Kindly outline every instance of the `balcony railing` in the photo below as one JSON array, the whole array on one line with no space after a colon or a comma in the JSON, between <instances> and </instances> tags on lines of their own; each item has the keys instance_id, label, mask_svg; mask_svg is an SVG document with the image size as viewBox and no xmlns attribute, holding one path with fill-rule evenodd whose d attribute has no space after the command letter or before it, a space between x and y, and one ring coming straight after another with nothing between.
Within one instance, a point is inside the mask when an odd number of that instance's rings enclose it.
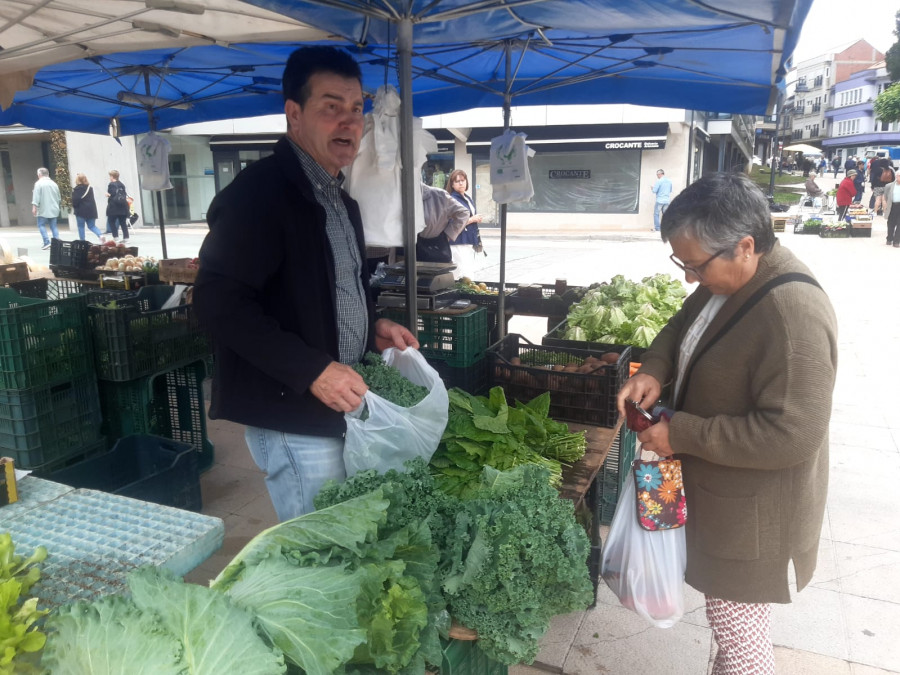
<instances>
[{"instance_id":1,"label":"balcony railing","mask_svg":"<svg viewBox=\"0 0 900 675\"><path fill-rule=\"evenodd\" d=\"M821 110L821 104L814 104L811 109L811 113L814 114L819 113Z\"/></svg>"}]
</instances>

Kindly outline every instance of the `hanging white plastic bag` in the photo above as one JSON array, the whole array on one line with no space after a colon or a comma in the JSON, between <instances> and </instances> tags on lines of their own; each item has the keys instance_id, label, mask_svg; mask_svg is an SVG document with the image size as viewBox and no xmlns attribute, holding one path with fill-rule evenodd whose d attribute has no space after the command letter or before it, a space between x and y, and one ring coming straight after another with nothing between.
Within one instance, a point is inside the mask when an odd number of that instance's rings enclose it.
<instances>
[{"instance_id":1,"label":"hanging white plastic bag","mask_svg":"<svg viewBox=\"0 0 900 675\"><path fill-rule=\"evenodd\" d=\"M373 111L366 114L364 130L357 155L350 167L345 170L344 190L357 201L360 208L367 246L391 247L403 245L403 219L401 199L400 120L401 100L394 86L384 85L377 90ZM418 172L427 160L427 154L437 152L437 143L433 135L423 129L421 118L413 118L413 132L414 172ZM421 197L418 193L414 198L416 233L422 231L425 225Z\"/></svg>"},{"instance_id":2,"label":"hanging white plastic bag","mask_svg":"<svg viewBox=\"0 0 900 675\"><path fill-rule=\"evenodd\" d=\"M679 621L684 613L683 581L686 564L685 527L651 532L643 529L638 522L634 481L630 474L619 497L619 505L613 518L601 561L601 576L623 606L634 611L656 627L669 628Z\"/></svg>"},{"instance_id":3,"label":"hanging white plastic bag","mask_svg":"<svg viewBox=\"0 0 900 675\"><path fill-rule=\"evenodd\" d=\"M437 372L415 348L400 350L389 348L382 353L383 362L397 368L404 377L416 384L426 387L429 393L421 402L409 408L396 405L370 391L363 396L363 404L358 410L344 415L347 425L344 452L344 463L348 477L362 470L375 469L382 473L391 469L404 470L403 462L421 456L428 463L437 448L448 422L449 400L446 388ZM361 420L362 412L368 408L368 418Z\"/></svg>"},{"instance_id":4,"label":"hanging white plastic bag","mask_svg":"<svg viewBox=\"0 0 900 675\"><path fill-rule=\"evenodd\" d=\"M534 156L535 152L525 144L525 134L506 129L502 135L491 140L490 167L492 194L493 201L501 204L528 201L533 197L534 191L527 160L530 157Z\"/></svg>"}]
</instances>

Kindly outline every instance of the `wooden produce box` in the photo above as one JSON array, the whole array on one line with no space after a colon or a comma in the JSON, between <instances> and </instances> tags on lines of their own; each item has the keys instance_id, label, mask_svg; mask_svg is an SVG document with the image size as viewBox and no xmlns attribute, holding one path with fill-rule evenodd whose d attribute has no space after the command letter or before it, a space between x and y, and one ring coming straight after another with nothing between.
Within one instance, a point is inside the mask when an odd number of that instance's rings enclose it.
<instances>
[{"instance_id":1,"label":"wooden produce box","mask_svg":"<svg viewBox=\"0 0 900 675\"><path fill-rule=\"evenodd\" d=\"M4 285L29 280L29 271L27 263L22 262L0 265L0 285Z\"/></svg>"},{"instance_id":2,"label":"wooden produce box","mask_svg":"<svg viewBox=\"0 0 900 675\"><path fill-rule=\"evenodd\" d=\"M784 215L771 214L773 229L776 232L784 232L788 217Z\"/></svg>"},{"instance_id":3,"label":"wooden produce box","mask_svg":"<svg viewBox=\"0 0 900 675\"><path fill-rule=\"evenodd\" d=\"M197 274L199 270L199 260L196 258L179 258L177 259L164 259L159 262L159 278L161 282L193 284L196 280Z\"/></svg>"}]
</instances>

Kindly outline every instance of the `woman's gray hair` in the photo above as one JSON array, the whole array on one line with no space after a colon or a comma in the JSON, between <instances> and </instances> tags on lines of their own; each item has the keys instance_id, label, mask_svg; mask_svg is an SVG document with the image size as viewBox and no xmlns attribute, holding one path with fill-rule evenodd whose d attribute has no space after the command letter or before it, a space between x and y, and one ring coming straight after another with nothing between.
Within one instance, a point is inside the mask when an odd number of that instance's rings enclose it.
<instances>
[{"instance_id":1,"label":"woman's gray hair","mask_svg":"<svg viewBox=\"0 0 900 675\"><path fill-rule=\"evenodd\" d=\"M696 181L674 198L664 213L661 223L661 237L664 243L677 236L688 236L696 240L703 249L710 254L731 252L745 236L753 236L755 252L766 253L773 248L775 241L768 200L757 184L743 173L711 173Z\"/></svg>"}]
</instances>

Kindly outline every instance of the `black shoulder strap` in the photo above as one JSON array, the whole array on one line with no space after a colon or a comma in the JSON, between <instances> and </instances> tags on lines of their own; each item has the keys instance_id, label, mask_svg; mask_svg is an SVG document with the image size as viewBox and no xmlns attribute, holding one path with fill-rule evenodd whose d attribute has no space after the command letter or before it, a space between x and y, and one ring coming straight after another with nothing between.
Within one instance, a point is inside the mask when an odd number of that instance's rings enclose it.
<instances>
[{"instance_id":1,"label":"black shoulder strap","mask_svg":"<svg viewBox=\"0 0 900 675\"><path fill-rule=\"evenodd\" d=\"M769 280L754 292L745 302L728 320L714 336L705 344L701 350L693 355L691 359L691 364L683 379L675 409L679 410L685 396L693 367L703 354L734 327L769 291L778 286L794 281L811 284L821 289L820 284L811 276L801 273L794 272L781 275Z\"/></svg>"}]
</instances>

